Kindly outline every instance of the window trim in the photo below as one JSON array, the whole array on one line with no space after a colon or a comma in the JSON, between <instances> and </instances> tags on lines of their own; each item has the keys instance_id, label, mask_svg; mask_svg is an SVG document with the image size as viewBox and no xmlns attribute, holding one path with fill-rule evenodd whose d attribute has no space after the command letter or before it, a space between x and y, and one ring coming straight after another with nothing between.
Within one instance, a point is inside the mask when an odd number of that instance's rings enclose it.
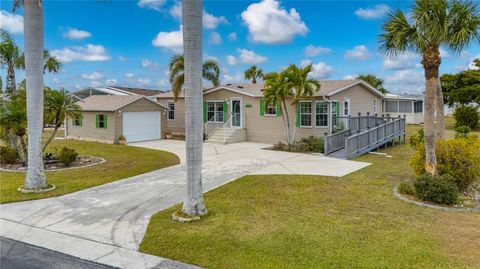
<instances>
[{"instance_id":1,"label":"window trim","mask_svg":"<svg viewBox=\"0 0 480 269\"><path fill-rule=\"evenodd\" d=\"M106 129L108 128L107 121L107 114L103 113L98 113L97 115L96 113L97 120L97 124L96 128L101 129ZM100 123L103 122L104 127L102 127L101 128ZM103 116L103 121L100 120L100 116Z\"/></svg>"},{"instance_id":2,"label":"window trim","mask_svg":"<svg viewBox=\"0 0 480 269\"><path fill-rule=\"evenodd\" d=\"M81 116L77 118L78 117L73 117L72 120L72 126L78 127L82 127L82 114ZM76 123L78 119L78 124L76 124Z\"/></svg>"},{"instance_id":3,"label":"window trim","mask_svg":"<svg viewBox=\"0 0 480 269\"><path fill-rule=\"evenodd\" d=\"M350 98L344 98L343 103L343 108L342 110L343 116L347 116L350 115L351 109L350 111L351 106L350 102ZM345 102L348 102L347 111L348 109L348 114L345 114L345 110L346 106L345 107Z\"/></svg>"},{"instance_id":4,"label":"window trim","mask_svg":"<svg viewBox=\"0 0 480 269\"><path fill-rule=\"evenodd\" d=\"M337 106L340 113L340 107L339 109L340 103L341 102L334 100L331 101L330 109L331 111L332 127L337 127L338 123L338 117L341 116L337 114ZM335 114L335 118L334 116Z\"/></svg>"},{"instance_id":5,"label":"window trim","mask_svg":"<svg viewBox=\"0 0 480 269\"><path fill-rule=\"evenodd\" d=\"M265 101L265 109L264 116L271 117L276 117L277 115L277 107L276 105L272 105L274 110L274 113L273 114L269 113L268 112L269 107L270 103L266 103Z\"/></svg>"},{"instance_id":6,"label":"window trim","mask_svg":"<svg viewBox=\"0 0 480 269\"><path fill-rule=\"evenodd\" d=\"M373 114L375 115L377 113L378 103L377 99L374 99L373 102Z\"/></svg>"},{"instance_id":7,"label":"window trim","mask_svg":"<svg viewBox=\"0 0 480 269\"><path fill-rule=\"evenodd\" d=\"M315 126L316 128L320 128L324 129L325 128L329 128L330 124L330 107L330 103L327 101L315 101ZM317 104L319 103L326 103L327 105L327 113L326 111L327 119L327 125L323 126L324 125L317 125L316 116L319 115L323 115L326 113L317 113Z\"/></svg>"},{"instance_id":8,"label":"window trim","mask_svg":"<svg viewBox=\"0 0 480 269\"><path fill-rule=\"evenodd\" d=\"M299 110L300 118L300 127L303 128L312 128L312 101L299 101L299 106L300 106ZM310 113L302 113L301 103L310 103ZM310 125L302 125L302 115L310 115Z\"/></svg>"},{"instance_id":9,"label":"window trim","mask_svg":"<svg viewBox=\"0 0 480 269\"><path fill-rule=\"evenodd\" d=\"M175 102L173 101L168 101L167 104L168 109L167 112L167 120L171 121L175 120ZM170 115L170 111L173 111L173 117L171 120ZM170 108L170 104L173 104L173 110L171 109Z\"/></svg>"},{"instance_id":10,"label":"window trim","mask_svg":"<svg viewBox=\"0 0 480 269\"><path fill-rule=\"evenodd\" d=\"M207 122L214 123L224 123L225 119L224 119L221 121L217 121L217 117L212 121L211 122L209 116L208 118L208 113L212 111L209 111L209 103L214 103L214 115L218 112L220 112L217 109L217 103L221 103L223 107L224 105L225 100L205 100L207 108L207 112L206 110L207 116ZM224 109L222 106L222 110L221 112L223 118L224 116Z\"/></svg>"}]
</instances>

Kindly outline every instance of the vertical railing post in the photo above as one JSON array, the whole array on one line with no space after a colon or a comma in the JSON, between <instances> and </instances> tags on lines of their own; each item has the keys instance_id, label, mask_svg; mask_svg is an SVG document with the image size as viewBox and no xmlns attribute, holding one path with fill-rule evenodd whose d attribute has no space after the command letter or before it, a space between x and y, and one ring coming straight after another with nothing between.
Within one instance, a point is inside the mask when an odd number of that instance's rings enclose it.
<instances>
[{"instance_id":1,"label":"vertical railing post","mask_svg":"<svg viewBox=\"0 0 480 269\"><path fill-rule=\"evenodd\" d=\"M371 113L367 112L367 129L369 129L370 125L370 114Z\"/></svg>"},{"instance_id":2,"label":"vertical railing post","mask_svg":"<svg viewBox=\"0 0 480 269\"><path fill-rule=\"evenodd\" d=\"M324 135L324 155L327 155L328 153L328 132L325 132Z\"/></svg>"},{"instance_id":3,"label":"vertical railing post","mask_svg":"<svg viewBox=\"0 0 480 269\"><path fill-rule=\"evenodd\" d=\"M356 132L357 130L357 134L360 130L361 128L361 112L358 112L358 124Z\"/></svg>"},{"instance_id":4,"label":"vertical railing post","mask_svg":"<svg viewBox=\"0 0 480 269\"><path fill-rule=\"evenodd\" d=\"M344 149L345 147L345 158L348 159L349 154L348 149L349 151L348 146L348 136L346 136L344 137L345 141L344 143L345 143Z\"/></svg>"}]
</instances>

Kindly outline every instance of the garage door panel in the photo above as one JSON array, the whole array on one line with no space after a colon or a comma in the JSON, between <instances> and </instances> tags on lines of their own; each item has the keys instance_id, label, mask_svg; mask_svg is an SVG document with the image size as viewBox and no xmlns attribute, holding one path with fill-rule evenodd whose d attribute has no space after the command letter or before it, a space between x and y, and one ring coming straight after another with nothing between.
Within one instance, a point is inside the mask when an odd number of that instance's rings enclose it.
<instances>
[{"instance_id":1,"label":"garage door panel","mask_svg":"<svg viewBox=\"0 0 480 269\"><path fill-rule=\"evenodd\" d=\"M145 111L143 112L123 112L123 134L127 140L127 142L131 142L160 139L161 138L161 134L160 111Z\"/></svg>"}]
</instances>

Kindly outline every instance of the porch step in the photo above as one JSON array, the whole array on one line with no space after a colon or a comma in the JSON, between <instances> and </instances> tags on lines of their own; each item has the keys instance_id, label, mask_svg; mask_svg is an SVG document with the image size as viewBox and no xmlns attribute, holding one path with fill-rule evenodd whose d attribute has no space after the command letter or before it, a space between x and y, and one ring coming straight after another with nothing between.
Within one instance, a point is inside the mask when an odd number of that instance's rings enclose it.
<instances>
[{"instance_id":1,"label":"porch step","mask_svg":"<svg viewBox=\"0 0 480 269\"><path fill-rule=\"evenodd\" d=\"M246 130L244 129L228 128L217 128L214 133L207 138L208 143L209 142L224 143L226 144L242 142L246 141Z\"/></svg>"}]
</instances>

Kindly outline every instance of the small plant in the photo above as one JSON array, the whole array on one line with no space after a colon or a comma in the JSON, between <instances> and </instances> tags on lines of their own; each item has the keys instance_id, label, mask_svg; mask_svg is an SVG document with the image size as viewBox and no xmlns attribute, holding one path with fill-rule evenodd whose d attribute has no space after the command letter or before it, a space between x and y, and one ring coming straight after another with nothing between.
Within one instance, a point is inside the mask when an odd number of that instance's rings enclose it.
<instances>
[{"instance_id":1,"label":"small plant","mask_svg":"<svg viewBox=\"0 0 480 269\"><path fill-rule=\"evenodd\" d=\"M401 181L398 187L398 191L402 194L411 195L415 195L415 188L411 181Z\"/></svg>"},{"instance_id":2,"label":"small plant","mask_svg":"<svg viewBox=\"0 0 480 269\"><path fill-rule=\"evenodd\" d=\"M124 135L122 135L124 134L120 135L119 139L118 137L119 141L126 141L126 139Z\"/></svg>"},{"instance_id":3,"label":"small plant","mask_svg":"<svg viewBox=\"0 0 480 269\"><path fill-rule=\"evenodd\" d=\"M427 173L426 173L416 178L413 184L415 189L415 193L417 197L423 200L432 202L440 204L452 205L457 203L459 194L458 188L451 177L447 175L439 176L433 176Z\"/></svg>"},{"instance_id":4,"label":"small plant","mask_svg":"<svg viewBox=\"0 0 480 269\"><path fill-rule=\"evenodd\" d=\"M471 129L470 127L466 126L459 126L455 128L455 138L467 138L469 133L470 133Z\"/></svg>"},{"instance_id":5,"label":"small plant","mask_svg":"<svg viewBox=\"0 0 480 269\"><path fill-rule=\"evenodd\" d=\"M471 129L474 130L478 128L479 126L479 115L477 107L474 106L462 105L458 107L457 107L454 112L454 116L456 121L456 127L463 126L467 126Z\"/></svg>"},{"instance_id":6,"label":"small plant","mask_svg":"<svg viewBox=\"0 0 480 269\"><path fill-rule=\"evenodd\" d=\"M416 149L420 146L423 146L424 140L424 129L422 128L418 130L416 134L412 135L409 139L409 143L411 147L411 148Z\"/></svg>"},{"instance_id":7,"label":"small plant","mask_svg":"<svg viewBox=\"0 0 480 269\"><path fill-rule=\"evenodd\" d=\"M17 150L16 150L13 148L3 146L1 147L0 148L0 163L3 164L13 164L17 163L19 156Z\"/></svg>"},{"instance_id":8,"label":"small plant","mask_svg":"<svg viewBox=\"0 0 480 269\"><path fill-rule=\"evenodd\" d=\"M309 136L309 137L301 139L301 142L306 143L309 151L314 152L323 153L324 151L324 141L322 137Z\"/></svg>"},{"instance_id":9,"label":"small plant","mask_svg":"<svg viewBox=\"0 0 480 269\"><path fill-rule=\"evenodd\" d=\"M78 155L78 153L73 149L65 147L62 147L57 153L56 157L58 161L59 162L63 164L67 167L71 164L77 159Z\"/></svg>"}]
</instances>

